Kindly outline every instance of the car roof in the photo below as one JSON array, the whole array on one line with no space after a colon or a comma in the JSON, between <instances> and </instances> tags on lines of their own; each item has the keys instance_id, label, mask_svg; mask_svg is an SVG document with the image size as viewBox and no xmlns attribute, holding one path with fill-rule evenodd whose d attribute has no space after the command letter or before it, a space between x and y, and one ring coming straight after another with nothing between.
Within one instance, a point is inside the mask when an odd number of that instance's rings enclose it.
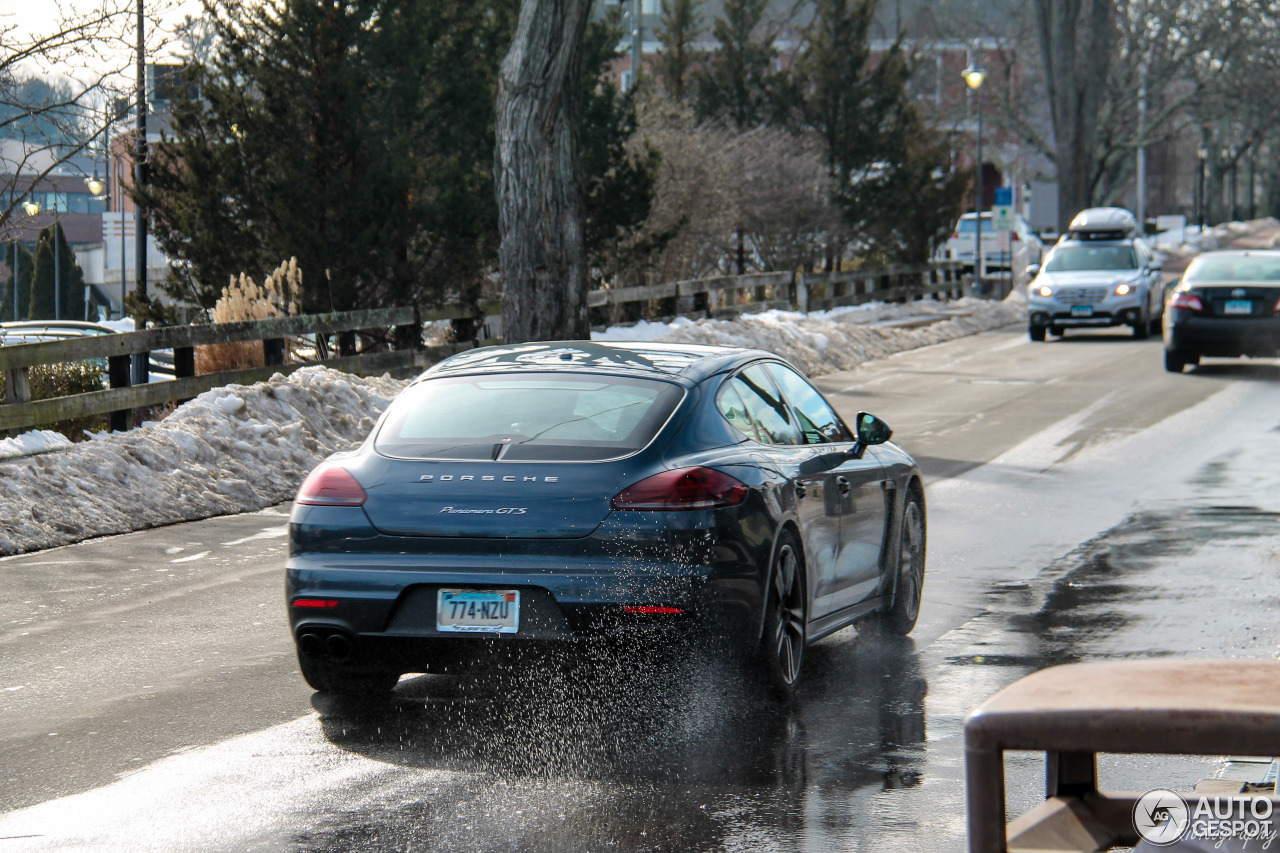
<instances>
[{"instance_id":1,"label":"car roof","mask_svg":"<svg viewBox=\"0 0 1280 853\"><path fill-rule=\"evenodd\" d=\"M1117 240L1132 238L1138 228L1135 215L1125 208L1113 207L1100 207L1082 210L1071 220L1066 237L1072 241Z\"/></svg>"},{"instance_id":2,"label":"car roof","mask_svg":"<svg viewBox=\"0 0 1280 853\"><path fill-rule=\"evenodd\" d=\"M80 321L19 321L0 323L0 343L20 343L39 342L49 340L60 340L77 337L116 334L117 330L104 325Z\"/></svg>"},{"instance_id":3,"label":"car roof","mask_svg":"<svg viewBox=\"0 0 1280 853\"><path fill-rule=\"evenodd\" d=\"M1206 265L1213 265L1214 261L1244 259L1269 260L1280 264L1280 249L1222 249L1207 251L1193 258L1183 276L1183 281L1197 285L1214 282L1267 284L1273 286L1280 285L1280 281L1272 279L1241 278L1234 275L1223 275L1220 265L1216 274L1204 274L1200 268ZM1241 268L1231 268L1231 272L1237 272ZM1193 276L1196 280L1191 282Z\"/></svg>"},{"instance_id":4,"label":"car roof","mask_svg":"<svg viewBox=\"0 0 1280 853\"><path fill-rule=\"evenodd\" d=\"M622 373L660 377L680 377L696 382L743 363L762 358L782 359L771 353L754 349L682 343L591 341L553 341L485 347L458 353L428 369L414 381L445 376L481 373L541 371L603 373Z\"/></svg>"}]
</instances>

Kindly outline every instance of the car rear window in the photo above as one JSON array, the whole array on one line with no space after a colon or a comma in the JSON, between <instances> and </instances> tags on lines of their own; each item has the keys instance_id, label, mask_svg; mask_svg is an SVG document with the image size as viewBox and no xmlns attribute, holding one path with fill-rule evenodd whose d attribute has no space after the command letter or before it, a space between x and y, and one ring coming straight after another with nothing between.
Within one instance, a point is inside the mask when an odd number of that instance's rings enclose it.
<instances>
[{"instance_id":1,"label":"car rear window","mask_svg":"<svg viewBox=\"0 0 1280 853\"><path fill-rule=\"evenodd\" d=\"M1086 246L1060 246L1053 251L1044 268L1047 272L1076 272L1122 270L1130 270L1138 268L1135 252L1131 246L1109 246L1090 245Z\"/></svg>"},{"instance_id":2,"label":"car rear window","mask_svg":"<svg viewBox=\"0 0 1280 853\"><path fill-rule=\"evenodd\" d=\"M959 219L955 233L963 235L966 234L972 235L976 233L977 229L977 220L973 217ZM993 233L992 218L988 215L982 216L982 229L984 233Z\"/></svg>"},{"instance_id":3,"label":"car rear window","mask_svg":"<svg viewBox=\"0 0 1280 853\"><path fill-rule=\"evenodd\" d=\"M1272 257L1237 256L1202 256L1194 260L1183 275L1183 281L1188 283L1207 282L1280 282L1280 258Z\"/></svg>"},{"instance_id":4,"label":"car rear window","mask_svg":"<svg viewBox=\"0 0 1280 853\"><path fill-rule=\"evenodd\" d=\"M683 389L674 383L620 376L540 373L453 377L428 380L409 387L393 402L373 444L382 454L399 458L432 459L534 461L595 461L619 458L642 449L658 433L684 395Z\"/></svg>"}]
</instances>

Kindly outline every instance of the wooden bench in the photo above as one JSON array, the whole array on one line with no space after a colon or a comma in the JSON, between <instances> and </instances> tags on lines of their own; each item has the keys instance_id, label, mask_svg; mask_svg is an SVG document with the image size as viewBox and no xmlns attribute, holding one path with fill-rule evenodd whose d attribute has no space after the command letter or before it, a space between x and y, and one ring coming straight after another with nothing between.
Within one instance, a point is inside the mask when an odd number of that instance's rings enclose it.
<instances>
[{"instance_id":1,"label":"wooden bench","mask_svg":"<svg viewBox=\"0 0 1280 853\"><path fill-rule=\"evenodd\" d=\"M1140 841L1131 816L1139 793L1105 793L1097 791L1097 753L1193 755L1280 755L1280 660L1145 660L1064 665L1046 669L1023 678L988 699L971 714L965 724L967 811L970 853L1019 853L1024 851L1085 853L1135 845ZM1007 823L1003 752L1007 750L1042 751L1046 754L1046 798L1043 804ZM1162 787L1160 780L1152 780L1151 789Z\"/></svg>"}]
</instances>

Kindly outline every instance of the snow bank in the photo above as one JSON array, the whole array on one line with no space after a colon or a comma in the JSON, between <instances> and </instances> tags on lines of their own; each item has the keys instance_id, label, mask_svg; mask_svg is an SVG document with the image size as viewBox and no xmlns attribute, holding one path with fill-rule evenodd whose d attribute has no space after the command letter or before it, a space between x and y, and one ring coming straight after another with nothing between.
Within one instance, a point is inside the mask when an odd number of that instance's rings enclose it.
<instances>
[{"instance_id":1,"label":"snow bank","mask_svg":"<svg viewBox=\"0 0 1280 853\"><path fill-rule=\"evenodd\" d=\"M404 383L386 377L366 379L315 366L251 386L231 386L210 391L183 405L162 422L41 453L0 461L0 555L37 550L95 537L218 515L257 510L292 498L303 476L323 457L360 442Z\"/></svg>"},{"instance_id":2,"label":"snow bank","mask_svg":"<svg viewBox=\"0 0 1280 853\"><path fill-rule=\"evenodd\" d=\"M230 386L203 393L160 422L74 444L55 433L35 431L0 442L0 556L43 549L90 538L214 516L256 510L291 499L304 476L326 455L358 445L405 383L388 377L360 378L318 366L250 386ZM754 347L779 353L813 375L851 368L875 358L1025 320L1025 305L968 299L948 303L927 301L898 305L878 303L808 315L776 311L729 320L686 321L608 330L595 338L665 340Z\"/></svg>"},{"instance_id":3,"label":"snow bank","mask_svg":"<svg viewBox=\"0 0 1280 853\"><path fill-rule=\"evenodd\" d=\"M592 335L595 340L655 340L758 348L779 354L813 376L851 368L898 352L947 341L1006 325L1025 322L1026 303L1013 298L1003 303L971 298L948 302L920 301L901 304L875 303L808 314L778 311L744 315L732 321L679 319L670 324L641 323L634 327L614 328Z\"/></svg>"}]
</instances>

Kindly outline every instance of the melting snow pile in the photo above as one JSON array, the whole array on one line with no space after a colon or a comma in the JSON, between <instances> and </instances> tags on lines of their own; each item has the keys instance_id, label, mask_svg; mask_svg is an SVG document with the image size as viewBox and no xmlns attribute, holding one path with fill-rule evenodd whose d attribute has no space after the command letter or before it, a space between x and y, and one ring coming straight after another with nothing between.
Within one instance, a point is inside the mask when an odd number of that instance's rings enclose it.
<instances>
[{"instance_id":1,"label":"melting snow pile","mask_svg":"<svg viewBox=\"0 0 1280 853\"><path fill-rule=\"evenodd\" d=\"M852 368L896 353L946 341L1026 320L1026 307L1022 290L1016 288L1012 297L1004 303L970 298L947 302L925 300L901 304L875 303L808 314L777 311L742 316L732 321L679 319L671 324L641 323L635 327L611 329L592 338L608 340L643 339L756 348L776 352L813 376Z\"/></svg>"},{"instance_id":2,"label":"melting snow pile","mask_svg":"<svg viewBox=\"0 0 1280 853\"><path fill-rule=\"evenodd\" d=\"M360 378L321 367L310 367L251 386L230 386L205 393L183 405L163 421L73 444L55 432L35 431L0 442L0 555L43 549L95 537L219 515L258 510L291 499L304 476L326 455L358 445L405 383L391 378ZM665 340L752 347L777 352L815 375L848 368L894 353L1025 320L1025 304L966 299L953 302L920 301L897 306L879 303L807 315L776 311L729 320L687 321L610 330L592 337L608 340Z\"/></svg>"},{"instance_id":3,"label":"melting snow pile","mask_svg":"<svg viewBox=\"0 0 1280 853\"><path fill-rule=\"evenodd\" d=\"M41 549L90 538L211 516L257 510L290 499L304 476L322 457L360 442L404 383L386 377L366 379L315 366L251 386L232 386L207 392L180 407L162 422L33 455L0 461L0 555Z\"/></svg>"}]
</instances>

